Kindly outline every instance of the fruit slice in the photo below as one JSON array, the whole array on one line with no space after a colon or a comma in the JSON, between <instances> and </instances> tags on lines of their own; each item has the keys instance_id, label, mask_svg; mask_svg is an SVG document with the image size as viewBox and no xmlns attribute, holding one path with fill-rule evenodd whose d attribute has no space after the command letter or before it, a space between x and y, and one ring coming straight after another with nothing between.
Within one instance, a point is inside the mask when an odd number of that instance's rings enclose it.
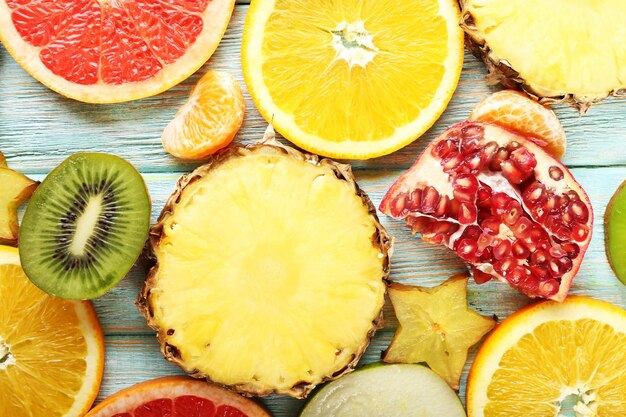
<instances>
[{"instance_id":1,"label":"fruit slice","mask_svg":"<svg viewBox=\"0 0 626 417\"><path fill-rule=\"evenodd\" d=\"M588 197L566 168L537 145L523 136L494 124L475 122L463 122L446 130L428 146L413 166L394 183L381 202L380 211L395 218L405 219L413 231L421 233L424 240L449 247L474 267L474 276L478 283L494 277L508 283L530 297L541 297L562 301L567 295L571 282L579 268L591 238L593 219L592 208Z\"/></svg>"},{"instance_id":2,"label":"fruit slice","mask_svg":"<svg viewBox=\"0 0 626 417\"><path fill-rule=\"evenodd\" d=\"M1 151L0 154L0 168L6 168L8 167L6 159L3 153Z\"/></svg>"},{"instance_id":3,"label":"fruit slice","mask_svg":"<svg viewBox=\"0 0 626 417\"><path fill-rule=\"evenodd\" d=\"M480 341L495 325L495 320L489 317L483 316L468 308L466 296L468 276L459 275L434 288L428 288L405 285L395 282L389 287L389 294L399 325L390 346L385 353L383 360L389 363L417 363L424 362L454 389L458 391L461 374L467 358L468 349Z\"/></svg>"},{"instance_id":4,"label":"fruit slice","mask_svg":"<svg viewBox=\"0 0 626 417\"><path fill-rule=\"evenodd\" d=\"M245 107L243 94L237 81L228 73L211 70L202 77L192 92L188 100L177 113L173 120L168 124L163 133L162 140L165 150L174 156L186 159L201 159L228 145L233 139L243 122Z\"/></svg>"},{"instance_id":5,"label":"fruit slice","mask_svg":"<svg viewBox=\"0 0 626 417\"><path fill-rule=\"evenodd\" d=\"M17 243L18 233L18 223L17 210L19 206L29 199L37 187L39 183L30 179L22 174L8 168L0 166L0 244L6 244L13 245Z\"/></svg>"},{"instance_id":6,"label":"fruit slice","mask_svg":"<svg viewBox=\"0 0 626 417\"><path fill-rule=\"evenodd\" d=\"M626 415L626 348L626 311L607 303L585 297L570 297L563 303L545 301L526 307L505 320L488 338L481 348L470 372L467 390L467 403L468 417L537 417L569 415L586 416L619 417Z\"/></svg>"},{"instance_id":7,"label":"fruit slice","mask_svg":"<svg viewBox=\"0 0 626 417\"><path fill-rule=\"evenodd\" d=\"M46 294L33 285L27 278L20 266L18 252L15 248L0 246L0 333L0 391L2 398L0 402L0 416L15 417L81 417L87 412L97 395L102 377L104 362L104 348L102 332L95 312L90 302L66 301Z\"/></svg>"},{"instance_id":8,"label":"fruit slice","mask_svg":"<svg viewBox=\"0 0 626 417\"><path fill-rule=\"evenodd\" d=\"M620 186L611 199L607 207L605 214L605 241L607 258L614 272L620 281L626 285L626 246L626 180Z\"/></svg>"},{"instance_id":9,"label":"fruit slice","mask_svg":"<svg viewBox=\"0 0 626 417\"><path fill-rule=\"evenodd\" d=\"M0 0L0 38L7 49L20 65L43 84L65 96L81 101L97 103L112 103L138 99L159 93L182 81L194 72L212 55L225 31L234 7L235 0L169 0L165 1L141 0L108 1L94 0L27 1L21 0Z\"/></svg>"},{"instance_id":10,"label":"fruit slice","mask_svg":"<svg viewBox=\"0 0 626 417\"><path fill-rule=\"evenodd\" d=\"M299 417L338 417L351 416L368 417L391 416L414 417L465 417L465 412L459 399L446 383L433 372L424 366L418 365L397 364L395 365L370 365L338 380L328 384L315 394L302 411Z\"/></svg>"},{"instance_id":11,"label":"fruit slice","mask_svg":"<svg viewBox=\"0 0 626 417\"><path fill-rule=\"evenodd\" d=\"M469 120L475 120L495 123L507 128L518 131L546 149L547 152L560 159L566 151L566 137L563 127L555 113L546 105L542 105L531 99L525 94L514 90L502 90L490 95L481 101L472 111Z\"/></svg>"},{"instance_id":12,"label":"fruit slice","mask_svg":"<svg viewBox=\"0 0 626 417\"><path fill-rule=\"evenodd\" d=\"M428 0L397 2L392 7L386 2L364 1L338 2L327 0L304 2L297 0L263 0L252 2L247 16L243 34L242 61L244 76L250 94L265 119L272 122L280 133L298 146L315 153L340 158L365 159L388 154L410 143L423 134L439 117L446 107L457 85L463 61L463 34L458 24L460 14L455 0Z\"/></svg>"},{"instance_id":13,"label":"fruit slice","mask_svg":"<svg viewBox=\"0 0 626 417\"><path fill-rule=\"evenodd\" d=\"M181 178L175 191L166 204L157 225L152 228L150 242L156 262L138 298L138 304L152 327L157 330L165 357L196 377L203 377L248 394L267 395L273 392L304 398L316 384L338 377L352 370L363 353L380 322L389 267L390 239L379 223L369 198L357 187L349 167L301 153L272 140L249 147L232 146L214 156L208 164Z\"/></svg>"},{"instance_id":14,"label":"fruit slice","mask_svg":"<svg viewBox=\"0 0 626 417\"><path fill-rule=\"evenodd\" d=\"M476 56L483 59L490 73L491 80L512 88L520 87L535 96L568 101L584 113L593 102L603 99L608 95L626 96L626 41L626 29L623 23L626 18L626 11L623 0L603 0L600 5L594 1L584 1L556 0L547 2L543 0L460 0L463 12L463 26L467 34L468 46Z\"/></svg>"},{"instance_id":15,"label":"fruit slice","mask_svg":"<svg viewBox=\"0 0 626 417\"><path fill-rule=\"evenodd\" d=\"M77 153L67 159L50 173L35 192L24 216L19 236L20 256L25 272L34 284L50 294L69 299L88 299L100 296L117 284L131 268L142 250L147 238L151 208L148 192L141 176L130 163L114 155L91 153Z\"/></svg>"},{"instance_id":16,"label":"fruit slice","mask_svg":"<svg viewBox=\"0 0 626 417\"><path fill-rule=\"evenodd\" d=\"M252 401L234 393L214 385L184 377L166 377L140 383L125 389L107 398L88 413L85 417L252 417L272 417L263 408Z\"/></svg>"}]
</instances>

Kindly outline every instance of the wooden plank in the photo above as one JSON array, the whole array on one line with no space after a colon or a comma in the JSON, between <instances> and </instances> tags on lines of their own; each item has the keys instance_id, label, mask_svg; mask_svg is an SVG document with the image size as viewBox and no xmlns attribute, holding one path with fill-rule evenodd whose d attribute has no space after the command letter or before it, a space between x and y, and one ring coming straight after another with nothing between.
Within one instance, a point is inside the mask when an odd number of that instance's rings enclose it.
<instances>
[{"instance_id":1,"label":"wooden plank","mask_svg":"<svg viewBox=\"0 0 626 417\"><path fill-rule=\"evenodd\" d=\"M227 32L214 57L197 73L179 85L157 96L133 102L110 105L88 105L64 98L51 92L23 71L4 50L0 49L0 147L14 166L28 173L44 173L49 171L68 155L77 151L107 151L116 150L133 163L143 172L186 171L197 164L177 161L164 152L160 143L161 132L186 98L193 85L208 68L224 70L233 73L243 84L240 66L240 47L243 22L248 6L238 5ZM626 164L626 146L613 146L626 140L626 129L619 129L616 120L622 120L626 110L626 100L610 99L593 108L583 119L572 108L560 106L557 110L568 134L569 146L565 162L571 166L597 165L608 166ZM368 161L354 162L355 169L395 169L409 166L432 138L449 126L466 118L475 104L495 89L484 84L484 65L466 53L466 61L459 86L451 103L439 121L417 142L391 155ZM237 139L248 143L259 139L266 125L246 92L247 117Z\"/></svg>"},{"instance_id":2,"label":"wooden plank","mask_svg":"<svg viewBox=\"0 0 626 417\"><path fill-rule=\"evenodd\" d=\"M572 293L590 295L626 307L626 289L614 276L607 263L604 249L603 216L606 205L616 188L626 176L626 167L606 168L578 168L573 170L574 174L588 192L595 209L594 235L584 262L572 288ZM395 240L395 249L392 260L392 279L428 286L435 286L451 275L465 271L465 266L453 253L441 247L427 244L412 236L404 224L380 214L381 221ZM100 317L106 335L136 335L153 333L133 305L133 300L143 282L145 266L140 262L115 289L94 302ZM471 304L488 314L504 317L528 302L526 298L503 284L494 282L478 286L471 283L469 289L469 300ZM148 184L153 202L153 223L160 212L167 198L173 190L178 174L155 173L144 175ZM383 195L401 171L396 170L388 173L356 172L360 186L370 195L374 204L378 205ZM389 328L394 328L396 322L388 305L386 315Z\"/></svg>"}]
</instances>

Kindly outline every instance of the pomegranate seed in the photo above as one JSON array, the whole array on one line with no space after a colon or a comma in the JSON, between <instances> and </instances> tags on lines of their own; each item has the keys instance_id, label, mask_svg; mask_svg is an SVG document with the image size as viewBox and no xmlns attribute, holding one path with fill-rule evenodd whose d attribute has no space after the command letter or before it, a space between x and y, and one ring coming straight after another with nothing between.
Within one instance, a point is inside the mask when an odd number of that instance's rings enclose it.
<instances>
[{"instance_id":1,"label":"pomegranate seed","mask_svg":"<svg viewBox=\"0 0 626 417\"><path fill-rule=\"evenodd\" d=\"M582 223L586 223L589 218L589 211L585 204L580 201L573 201L568 208L568 212L572 218Z\"/></svg>"},{"instance_id":2,"label":"pomegranate seed","mask_svg":"<svg viewBox=\"0 0 626 417\"><path fill-rule=\"evenodd\" d=\"M453 187L458 189L471 191L472 192L477 192L479 186L478 181L475 176L471 175L461 174L463 175L457 175L454 179L453 183Z\"/></svg>"},{"instance_id":3,"label":"pomegranate seed","mask_svg":"<svg viewBox=\"0 0 626 417\"><path fill-rule=\"evenodd\" d=\"M511 198L504 193L495 193L492 197L492 213L495 209L495 214L499 215L504 214L507 207Z\"/></svg>"},{"instance_id":4,"label":"pomegranate seed","mask_svg":"<svg viewBox=\"0 0 626 417\"><path fill-rule=\"evenodd\" d=\"M572 236L574 240L581 242L587 239L588 236L590 231L589 227L583 224L579 223L575 223L572 229Z\"/></svg>"},{"instance_id":5,"label":"pomegranate seed","mask_svg":"<svg viewBox=\"0 0 626 417\"><path fill-rule=\"evenodd\" d=\"M432 214L434 213L439 201L439 194L435 188L431 186L427 186L424 190L422 198L421 207L421 211L425 214Z\"/></svg>"},{"instance_id":6,"label":"pomegranate seed","mask_svg":"<svg viewBox=\"0 0 626 417\"><path fill-rule=\"evenodd\" d=\"M539 241L538 241L535 248L531 250L543 249L541 250L548 250L551 246L551 244L549 240L541 240Z\"/></svg>"},{"instance_id":7,"label":"pomegranate seed","mask_svg":"<svg viewBox=\"0 0 626 417\"><path fill-rule=\"evenodd\" d=\"M453 190L453 194L456 199L460 202L474 202L475 200L476 195L473 193L467 190Z\"/></svg>"},{"instance_id":8,"label":"pomegranate seed","mask_svg":"<svg viewBox=\"0 0 626 417\"><path fill-rule=\"evenodd\" d=\"M533 252L532 253L530 259L531 264L534 265L539 266L547 264L549 257L548 253L544 250L539 249Z\"/></svg>"},{"instance_id":9,"label":"pomegranate seed","mask_svg":"<svg viewBox=\"0 0 626 417\"><path fill-rule=\"evenodd\" d=\"M501 164L508 159L509 155L509 151L504 148L499 148L496 152L489 166L491 171L500 171L501 169Z\"/></svg>"},{"instance_id":10,"label":"pomegranate seed","mask_svg":"<svg viewBox=\"0 0 626 417\"><path fill-rule=\"evenodd\" d=\"M564 177L563 171L557 166L551 166L549 169L549 175L553 180L558 181L562 180Z\"/></svg>"},{"instance_id":11,"label":"pomegranate seed","mask_svg":"<svg viewBox=\"0 0 626 417\"><path fill-rule=\"evenodd\" d=\"M553 232L555 236L562 240L566 240L571 238L572 236L572 231L569 227L565 226L558 226Z\"/></svg>"},{"instance_id":12,"label":"pomegranate seed","mask_svg":"<svg viewBox=\"0 0 626 417\"><path fill-rule=\"evenodd\" d=\"M419 211L421 204L421 200L422 190L420 189L414 189L411 193L407 203L407 208L411 211Z\"/></svg>"},{"instance_id":13,"label":"pomegranate seed","mask_svg":"<svg viewBox=\"0 0 626 417\"><path fill-rule=\"evenodd\" d=\"M449 203L447 211L447 217L451 217L456 218L458 217L459 206L460 204L459 200L455 199L451 199Z\"/></svg>"},{"instance_id":14,"label":"pomegranate seed","mask_svg":"<svg viewBox=\"0 0 626 417\"><path fill-rule=\"evenodd\" d=\"M458 219L459 223L464 224L471 224L477 221L477 210L475 205L466 202L462 202L459 206Z\"/></svg>"},{"instance_id":15,"label":"pomegranate seed","mask_svg":"<svg viewBox=\"0 0 626 417\"><path fill-rule=\"evenodd\" d=\"M521 206L519 202L513 199L506 205L505 212L503 216L503 221L508 225L512 225L516 223L520 217L523 211Z\"/></svg>"},{"instance_id":16,"label":"pomegranate seed","mask_svg":"<svg viewBox=\"0 0 626 417\"><path fill-rule=\"evenodd\" d=\"M529 236L533 223L528 218L524 217L520 217L511 230L517 238L522 239Z\"/></svg>"},{"instance_id":17,"label":"pomegranate seed","mask_svg":"<svg viewBox=\"0 0 626 417\"><path fill-rule=\"evenodd\" d=\"M507 258L511 256L511 245L510 241L506 240L502 240L500 244L493 249L493 255L496 260L501 260L505 258Z\"/></svg>"},{"instance_id":18,"label":"pomegranate seed","mask_svg":"<svg viewBox=\"0 0 626 417\"><path fill-rule=\"evenodd\" d=\"M561 220L561 223L569 226L572 222L573 219L569 212L565 211L567 212L562 213L560 220Z\"/></svg>"},{"instance_id":19,"label":"pomegranate seed","mask_svg":"<svg viewBox=\"0 0 626 417\"><path fill-rule=\"evenodd\" d=\"M499 233L500 227L500 220L495 217L491 217L486 219L481 222L481 227L484 231L493 235L497 235Z\"/></svg>"},{"instance_id":20,"label":"pomegranate seed","mask_svg":"<svg viewBox=\"0 0 626 417\"><path fill-rule=\"evenodd\" d=\"M483 148L481 152L481 158L483 165L487 165L490 164L498 150L498 144L494 141L489 141Z\"/></svg>"},{"instance_id":21,"label":"pomegranate seed","mask_svg":"<svg viewBox=\"0 0 626 417\"><path fill-rule=\"evenodd\" d=\"M529 269L531 273L542 279L548 278L548 269L542 266L530 266Z\"/></svg>"},{"instance_id":22,"label":"pomegranate seed","mask_svg":"<svg viewBox=\"0 0 626 417\"><path fill-rule=\"evenodd\" d=\"M493 278L493 276L477 269L474 268L472 269L474 281L479 285L485 283L489 281Z\"/></svg>"},{"instance_id":23,"label":"pomegranate seed","mask_svg":"<svg viewBox=\"0 0 626 417\"><path fill-rule=\"evenodd\" d=\"M389 206L392 217L401 217L406 214L405 209L407 201L407 193L398 193L391 201Z\"/></svg>"},{"instance_id":24,"label":"pomegranate seed","mask_svg":"<svg viewBox=\"0 0 626 417\"><path fill-rule=\"evenodd\" d=\"M462 236L462 237L472 239L470 240L477 241L480 236L482 233L481 228L475 225L471 225L466 228Z\"/></svg>"},{"instance_id":25,"label":"pomegranate seed","mask_svg":"<svg viewBox=\"0 0 626 417\"><path fill-rule=\"evenodd\" d=\"M477 196L477 201L484 201L489 199L492 195L492 193L490 187L480 184L480 188L478 189Z\"/></svg>"},{"instance_id":26,"label":"pomegranate seed","mask_svg":"<svg viewBox=\"0 0 626 417\"><path fill-rule=\"evenodd\" d=\"M525 173L520 170L510 161L505 161L501 163L502 175L512 184L520 184L526 180L531 173Z\"/></svg>"},{"instance_id":27,"label":"pomegranate seed","mask_svg":"<svg viewBox=\"0 0 626 417\"><path fill-rule=\"evenodd\" d=\"M462 154L464 155L468 155L472 153L478 149L479 145L479 138L473 138L471 137L467 138L463 137L460 143L460 149Z\"/></svg>"},{"instance_id":28,"label":"pomegranate seed","mask_svg":"<svg viewBox=\"0 0 626 417\"><path fill-rule=\"evenodd\" d=\"M561 243L561 248L565 251L567 256L573 259L577 257L579 253L579 246L574 243L571 242Z\"/></svg>"},{"instance_id":29,"label":"pomegranate seed","mask_svg":"<svg viewBox=\"0 0 626 417\"><path fill-rule=\"evenodd\" d=\"M577 193L573 190L568 190L570 191L567 191L566 195L569 197L570 201L580 201L580 198Z\"/></svg>"},{"instance_id":30,"label":"pomegranate seed","mask_svg":"<svg viewBox=\"0 0 626 417\"><path fill-rule=\"evenodd\" d=\"M507 281L508 281L513 284L519 284L527 275L527 269L521 266L515 266L511 271L507 273L506 277Z\"/></svg>"},{"instance_id":31,"label":"pomegranate seed","mask_svg":"<svg viewBox=\"0 0 626 417\"><path fill-rule=\"evenodd\" d=\"M451 152L456 151L458 147L453 141L449 140L443 140L438 143L433 147L432 151L432 155L438 158L442 159L446 156Z\"/></svg>"},{"instance_id":32,"label":"pomegranate seed","mask_svg":"<svg viewBox=\"0 0 626 417\"><path fill-rule=\"evenodd\" d=\"M445 157L442 160L443 172L449 173L454 171L462 164L463 160L461 154L456 151L451 152Z\"/></svg>"},{"instance_id":33,"label":"pomegranate seed","mask_svg":"<svg viewBox=\"0 0 626 417\"><path fill-rule=\"evenodd\" d=\"M570 201L570 199L568 195L564 194L559 197L559 208L563 209L567 207L569 205Z\"/></svg>"},{"instance_id":34,"label":"pomegranate seed","mask_svg":"<svg viewBox=\"0 0 626 417\"><path fill-rule=\"evenodd\" d=\"M482 233L477 242L479 252L482 253L483 251L486 247L490 246L494 239L492 235L486 233Z\"/></svg>"},{"instance_id":35,"label":"pomegranate seed","mask_svg":"<svg viewBox=\"0 0 626 417\"><path fill-rule=\"evenodd\" d=\"M492 247L486 247L480 257L480 262L486 263L493 264L494 259L493 254Z\"/></svg>"},{"instance_id":36,"label":"pomegranate seed","mask_svg":"<svg viewBox=\"0 0 626 417\"><path fill-rule=\"evenodd\" d=\"M484 134L484 129L481 125L475 124L470 124L472 125L464 126L461 130L461 134L464 139L473 139L478 140L482 138Z\"/></svg>"},{"instance_id":37,"label":"pomegranate seed","mask_svg":"<svg viewBox=\"0 0 626 417\"><path fill-rule=\"evenodd\" d=\"M506 147L506 149L510 152L512 152L517 149L521 147L521 145L520 143L516 141L511 141L513 142L508 143Z\"/></svg>"},{"instance_id":38,"label":"pomegranate seed","mask_svg":"<svg viewBox=\"0 0 626 417\"><path fill-rule=\"evenodd\" d=\"M552 257L556 258L560 258L568 255L566 251L562 249L561 245L556 244L549 249L549 253Z\"/></svg>"},{"instance_id":39,"label":"pomegranate seed","mask_svg":"<svg viewBox=\"0 0 626 417\"><path fill-rule=\"evenodd\" d=\"M429 223L430 219L422 216L417 216L409 215L406 219L407 225L411 228L413 232L420 233L424 233L429 227Z\"/></svg>"},{"instance_id":40,"label":"pomegranate seed","mask_svg":"<svg viewBox=\"0 0 626 417\"><path fill-rule=\"evenodd\" d=\"M558 212L559 208L559 197L552 194L549 194L544 204L545 211L550 214L553 214Z\"/></svg>"},{"instance_id":41,"label":"pomegranate seed","mask_svg":"<svg viewBox=\"0 0 626 417\"><path fill-rule=\"evenodd\" d=\"M509 258L501 260L495 262L493 266L495 271L499 273L500 275L505 276L514 266L513 260Z\"/></svg>"},{"instance_id":42,"label":"pomegranate seed","mask_svg":"<svg viewBox=\"0 0 626 417\"><path fill-rule=\"evenodd\" d=\"M469 169L471 173L476 174L479 172L483 165L484 164L479 153L480 152L475 152L471 154L466 156L464 160L465 164L465 166Z\"/></svg>"},{"instance_id":43,"label":"pomegranate seed","mask_svg":"<svg viewBox=\"0 0 626 417\"><path fill-rule=\"evenodd\" d=\"M546 199L546 194L544 185L536 181L535 181L526 188L522 194L522 197L525 203L530 206L540 205Z\"/></svg>"},{"instance_id":44,"label":"pomegranate seed","mask_svg":"<svg viewBox=\"0 0 626 417\"><path fill-rule=\"evenodd\" d=\"M533 154L524 147L519 147L511 153L509 160L513 163L518 170L525 174L529 175L533 171L537 164L537 162Z\"/></svg>"},{"instance_id":45,"label":"pomegranate seed","mask_svg":"<svg viewBox=\"0 0 626 417\"><path fill-rule=\"evenodd\" d=\"M476 260L476 254L477 245L475 241L470 239L462 239L458 241L456 251L459 256L463 259L469 262Z\"/></svg>"},{"instance_id":46,"label":"pomegranate seed","mask_svg":"<svg viewBox=\"0 0 626 417\"><path fill-rule=\"evenodd\" d=\"M533 219L539 222L543 222L548 215L549 214L547 210L544 207L540 206L536 206L531 210Z\"/></svg>"},{"instance_id":47,"label":"pomegranate seed","mask_svg":"<svg viewBox=\"0 0 626 417\"><path fill-rule=\"evenodd\" d=\"M549 262L549 270L551 274L554 278L559 278L571 270L573 265L571 260L567 257L561 257L563 258L554 259Z\"/></svg>"},{"instance_id":48,"label":"pomegranate seed","mask_svg":"<svg viewBox=\"0 0 626 417\"><path fill-rule=\"evenodd\" d=\"M513 243L511 250L513 256L519 259L527 259L530 254L529 250L523 243L518 240Z\"/></svg>"},{"instance_id":49,"label":"pomegranate seed","mask_svg":"<svg viewBox=\"0 0 626 417\"><path fill-rule=\"evenodd\" d=\"M460 226L457 224L449 222L443 221L437 221L432 229L432 232L435 233L449 236L458 230Z\"/></svg>"},{"instance_id":50,"label":"pomegranate seed","mask_svg":"<svg viewBox=\"0 0 626 417\"><path fill-rule=\"evenodd\" d=\"M557 280L551 279L547 279L547 280L540 282L538 288L540 294L545 298L551 297L558 292L560 286Z\"/></svg>"},{"instance_id":51,"label":"pomegranate seed","mask_svg":"<svg viewBox=\"0 0 626 417\"><path fill-rule=\"evenodd\" d=\"M434 213L434 216L440 218L445 216L447 208L449 201L449 197L445 196L441 196Z\"/></svg>"}]
</instances>

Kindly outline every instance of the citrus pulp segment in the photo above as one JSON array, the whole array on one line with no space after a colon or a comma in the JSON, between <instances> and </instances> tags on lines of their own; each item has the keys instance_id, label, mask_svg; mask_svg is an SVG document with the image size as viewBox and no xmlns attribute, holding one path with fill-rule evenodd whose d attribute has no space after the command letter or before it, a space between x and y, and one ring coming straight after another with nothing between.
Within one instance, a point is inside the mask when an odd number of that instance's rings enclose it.
<instances>
[{"instance_id":1,"label":"citrus pulp segment","mask_svg":"<svg viewBox=\"0 0 626 417\"><path fill-rule=\"evenodd\" d=\"M225 31L234 7L235 0L121 0L117 1L89 0L27 1L21 0L0 0L0 38L9 52L24 69L49 88L76 100L97 103L112 103L138 99L159 93L182 81L194 72L212 55Z\"/></svg>"},{"instance_id":2,"label":"citrus pulp segment","mask_svg":"<svg viewBox=\"0 0 626 417\"><path fill-rule=\"evenodd\" d=\"M85 417L271 417L263 408L252 401L225 389L201 381L180 377L166 377L143 382L127 388L107 398L91 410Z\"/></svg>"},{"instance_id":3,"label":"citrus pulp segment","mask_svg":"<svg viewBox=\"0 0 626 417\"><path fill-rule=\"evenodd\" d=\"M534 304L519 311L508 318L491 334L481 348L471 369L468 381L467 396L468 417L531 417L560 416L559 412L572 407L583 416L620 417L626 415L626 326L626 311L609 303L585 297L571 297L562 303L548 301Z\"/></svg>"},{"instance_id":4,"label":"citrus pulp segment","mask_svg":"<svg viewBox=\"0 0 626 417\"><path fill-rule=\"evenodd\" d=\"M243 123L245 108L244 97L238 82L230 74L220 71L210 70L198 81L189 98L166 127L162 135L162 142L166 151L176 157L187 159L202 159L228 145L233 139Z\"/></svg>"},{"instance_id":5,"label":"citrus pulp segment","mask_svg":"<svg viewBox=\"0 0 626 417\"><path fill-rule=\"evenodd\" d=\"M104 361L104 349L102 332L95 312L90 302L67 301L46 294L32 284L21 269L17 249L0 246L0 346L0 392L2 396L0 403L0 415L15 417L83 417L97 396L102 376Z\"/></svg>"},{"instance_id":6,"label":"citrus pulp segment","mask_svg":"<svg viewBox=\"0 0 626 417\"><path fill-rule=\"evenodd\" d=\"M242 63L245 80L252 98L266 120L272 121L278 131L295 144L307 150L330 157L364 159L388 154L408 144L424 133L443 112L457 85L463 61L463 36L458 24L460 15L456 2L449 0L426 0L399 2L384 1L366 2L361 0L351 2L280 0L260 0L252 3L245 22L242 50Z\"/></svg>"}]
</instances>

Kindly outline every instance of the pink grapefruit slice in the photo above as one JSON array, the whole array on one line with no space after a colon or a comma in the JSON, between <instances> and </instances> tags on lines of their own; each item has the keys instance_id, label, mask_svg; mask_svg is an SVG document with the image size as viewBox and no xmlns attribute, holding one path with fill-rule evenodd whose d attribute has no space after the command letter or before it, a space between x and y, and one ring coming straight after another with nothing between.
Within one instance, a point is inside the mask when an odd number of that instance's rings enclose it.
<instances>
[{"instance_id":1,"label":"pink grapefruit slice","mask_svg":"<svg viewBox=\"0 0 626 417\"><path fill-rule=\"evenodd\" d=\"M113 103L139 99L159 93L179 83L198 69L213 54L225 31L234 8L235 0L0 0L0 39L17 62L34 77L51 89L76 100L95 103Z\"/></svg>"},{"instance_id":2,"label":"pink grapefruit slice","mask_svg":"<svg viewBox=\"0 0 626 417\"><path fill-rule=\"evenodd\" d=\"M185 377L165 377L144 382L125 389L109 397L92 409L85 417L272 417L269 413L253 401L235 393L206 382Z\"/></svg>"}]
</instances>

